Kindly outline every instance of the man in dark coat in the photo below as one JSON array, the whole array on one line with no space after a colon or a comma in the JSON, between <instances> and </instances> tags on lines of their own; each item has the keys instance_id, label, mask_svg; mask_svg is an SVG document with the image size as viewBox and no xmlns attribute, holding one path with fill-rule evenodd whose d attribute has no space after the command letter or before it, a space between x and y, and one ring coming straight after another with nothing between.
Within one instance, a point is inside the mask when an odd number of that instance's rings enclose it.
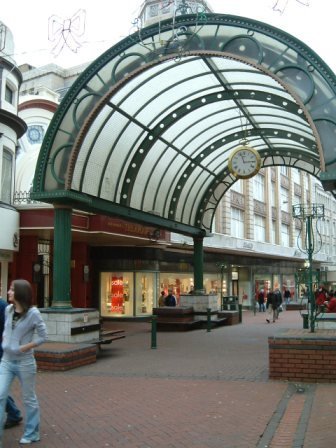
<instances>
[{"instance_id":1,"label":"man in dark coat","mask_svg":"<svg viewBox=\"0 0 336 448\"><path fill-rule=\"evenodd\" d=\"M175 295L174 295L172 290L170 290L169 289L168 294L165 299L165 306L169 306L173 307L177 306L177 301Z\"/></svg>"},{"instance_id":2,"label":"man in dark coat","mask_svg":"<svg viewBox=\"0 0 336 448\"><path fill-rule=\"evenodd\" d=\"M270 323L271 321L275 322L278 317L279 313L279 308L282 302L282 297L281 293L279 289L277 289L272 292L271 290L267 295L267 299L268 315L266 319L267 323Z\"/></svg>"}]
</instances>

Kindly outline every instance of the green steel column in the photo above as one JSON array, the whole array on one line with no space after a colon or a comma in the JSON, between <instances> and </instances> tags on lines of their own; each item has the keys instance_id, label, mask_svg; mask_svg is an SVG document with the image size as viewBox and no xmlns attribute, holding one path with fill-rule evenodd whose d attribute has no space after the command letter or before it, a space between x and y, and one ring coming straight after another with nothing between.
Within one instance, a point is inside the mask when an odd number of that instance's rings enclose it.
<instances>
[{"instance_id":1,"label":"green steel column","mask_svg":"<svg viewBox=\"0 0 336 448\"><path fill-rule=\"evenodd\" d=\"M196 237L193 239L194 243L194 289L196 293L204 293L203 280L203 238L201 237Z\"/></svg>"},{"instance_id":2,"label":"green steel column","mask_svg":"<svg viewBox=\"0 0 336 448\"><path fill-rule=\"evenodd\" d=\"M309 291L310 313L310 331L314 333L315 327L315 308L316 310L315 299L313 289L313 265L312 267L313 261L313 253L314 249L312 243L312 216L307 216L306 220L307 228L308 248L307 253L308 251L308 258L309 262L308 273L309 277L308 279Z\"/></svg>"},{"instance_id":3,"label":"green steel column","mask_svg":"<svg viewBox=\"0 0 336 448\"><path fill-rule=\"evenodd\" d=\"M52 308L71 308L70 286L71 264L71 225L72 209L63 207L59 209L55 207L54 224L54 248L53 252L54 256L53 279L53 295Z\"/></svg>"}]
</instances>

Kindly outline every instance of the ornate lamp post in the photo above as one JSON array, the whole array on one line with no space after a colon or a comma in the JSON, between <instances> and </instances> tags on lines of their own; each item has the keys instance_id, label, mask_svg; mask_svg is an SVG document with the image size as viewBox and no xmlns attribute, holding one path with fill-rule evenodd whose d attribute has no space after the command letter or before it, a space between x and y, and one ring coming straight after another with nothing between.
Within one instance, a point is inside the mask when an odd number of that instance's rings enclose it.
<instances>
[{"instance_id":1,"label":"ornate lamp post","mask_svg":"<svg viewBox=\"0 0 336 448\"><path fill-rule=\"evenodd\" d=\"M313 230L313 220L315 219L324 218L324 205L320 204L311 204L309 205L297 204L292 207L293 217L299 219L306 224L305 231L305 243L302 249L298 243L298 248L303 252L307 253L308 259L308 283L309 293L308 298L310 306L308 310L309 315L310 327L311 332L315 332L315 324L316 308L315 299L313 291L313 254L319 251L320 247L316 250L315 238Z\"/></svg>"}]
</instances>

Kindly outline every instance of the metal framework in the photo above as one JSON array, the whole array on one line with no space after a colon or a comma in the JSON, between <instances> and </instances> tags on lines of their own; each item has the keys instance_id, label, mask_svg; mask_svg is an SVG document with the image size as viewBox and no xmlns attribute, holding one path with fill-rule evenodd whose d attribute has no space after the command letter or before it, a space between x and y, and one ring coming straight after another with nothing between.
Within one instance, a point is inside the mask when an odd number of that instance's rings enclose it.
<instances>
[{"instance_id":1,"label":"metal framework","mask_svg":"<svg viewBox=\"0 0 336 448\"><path fill-rule=\"evenodd\" d=\"M118 216L193 236L204 236L211 228L216 208L221 198L237 179L227 169L229 155L243 139L260 153L263 167L285 165L303 170L317 177L324 171L329 178L336 170L334 143L336 82L335 75L317 55L303 43L282 31L253 20L229 15L204 14L200 17L192 14L178 17L144 29L121 41L93 62L72 86L56 112L45 137L36 169L32 197L46 202L68 205L84 210Z\"/></svg>"},{"instance_id":2,"label":"metal framework","mask_svg":"<svg viewBox=\"0 0 336 448\"><path fill-rule=\"evenodd\" d=\"M292 210L293 218L298 219L305 223L306 227L305 244L305 252L307 253L308 261L308 272L309 304L310 304L308 312L309 312L310 328L311 332L315 332L316 306L313 288L313 254L317 252L316 247L313 229L313 220L324 218L324 204L294 204Z\"/></svg>"}]
</instances>

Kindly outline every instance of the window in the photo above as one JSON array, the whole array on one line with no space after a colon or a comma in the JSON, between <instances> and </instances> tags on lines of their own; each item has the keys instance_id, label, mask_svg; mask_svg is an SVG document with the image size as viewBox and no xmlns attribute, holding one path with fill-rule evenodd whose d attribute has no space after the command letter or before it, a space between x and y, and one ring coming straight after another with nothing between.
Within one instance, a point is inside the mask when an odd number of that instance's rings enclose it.
<instances>
[{"instance_id":1,"label":"window","mask_svg":"<svg viewBox=\"0 0 336 448\"><path fill-rule=\"evenodd\" d=\"M235 191L243 194L244 191L243 186L243 181L240 179L234 183L231 188L231 189Z\"/></svg>"},{"instance_id":2,"label":"window","mask_svg":"<svg viewBox=\"0 0 336 448\"><path fill-rule=\"evenodd\" d=\"M284 224L282 224L281 227L281 245L284 246L289 247L290 245L290 227Z\"/></svg>"},{"instance_id":3,"label":"window","mask_svg":"<svg viewBox=\"0 0 336 448\"><path fill-rule=\"evenodd\" d=\"M272 244L276 244L276 221L272 220L271 226L270 239Z\"/></svg>"},{"instance_id":4,"label":"window","mask_svg":"<svg viewBox=\"0 0 336 448\"><path fill-rule=\"evenodd\" d=\"M112 316L133 316L133 273L129 272L103 272L101 275L101 314L103 317Z\"/></svg>"},{"instance_id":5,"label":"window","mask_svg":"<svg viewBox=\"0 0 336 448\"><path fill-rule=\"evenodd\" d=\"M302 229L300 228L295 227L294 233L295 231L295 236L294 247L296 246L300 248L302 248Z\"/></svg>"},{"instance_id":6,"label":"window","mask_svg":"<svg viewBox=\"0 0 336 448\"><path fill-rule=\"evenodd\" d=\"M295 183L299 185L301 184L301 180L300 171L298 169L294 168L292 169L291 170L292 178Z\"/></svg>"},{"instance_id":7,"label":"window","mask_svg":"<svg viewBox=\"0 0 336 448\"><path fill-rule=\"evenodd\" d=\"M7 85L6 84L5 91L5 99L8 103L13 104L14 104L14 91Z\"/></svg>"},{"instance_id":8,"label":"window","mask_svg":"<svg viewBox=\"0 0 336 448\"><path fill-rule=\"evenodd\" d=\"M282 187L281 187L280 191L281 203L281 210L288 212L289 212L289 191L286 189Z\"/></svg>"},{"instance_id":9,"label":"window","mask_svg":"<svg viewBox=\"0 0 336 448\"><path fill-rule=\"evenodd\" d=\"M1 181L1 193L0 197L2 201L9 204L11 203L12 181L12 176L13 158L12 154L8 151L4 149L3 152L2 166Z\"/></svg>"},{"instance_id":10,"label":"window","mask_svg":"<svg viewBox=\"0 0 336 448\"><path fill-rule=\"evenodd\" d=\"M156 285L155 282L155 275L151 273L136 273L136 281L135 285L136 299L136 315L138 316L144 314L152 314L155 298Z\"/></svg>"},{"instance_id":11,"label":"window","mask_svg":"<svg viewBox=\"0 0 336 448\"><path fill-rule=\"evenodd\" d=\"M254 215L254 240L260 242L265 242L266 240L266 221L264 217L258 215Z\"/></svg>"},{"instance_id":12,"label":"window","mask_svg":"<svg viewBox=\"0 0 336 448\"><path fill-rule=\"evenodd\" d=\"M283 175L288 177L289 173L289 168L287 166L283 166L283 164L280 168L280 173Z\"/></svg>"},{"instance_id":13,"label":"window","mask_svg":"<svg viewBox=\"0 0 336 448\"><path fill-rule=\"evenodd\" d=\"M275 182L271 182L271 206L274 207L276 206L276 189Z\"/></svg>"},{"instance_id":14,"label":"window","mask_svg":"<svg viewBox=\"0 0 336 448\"><path fill-rule=\"evenodd\" d=\"M236 208L231 208L231 236L240 238L244 238L244 211L241 210Z\"/></svg>"},{"instance_id":15,"label":"window","mask_svg":"<svg viewBox=\"0 0 336 448\"><path fill-rule=\"evenodd\" d=\"M293 205L295 205L300 204L302 200L301 197L301 196L294 195L293 201Z\"/></svg>"},{"instance_id":16,"label":"window","mask_svg":"<svg viewBox=\"0 0 336 448\"><path fill-rule=\"evenodd\" d=\"M254 198L262 202L265 202L265 177L259 174L255 176L254 175L253 182Z\"/></svg>"}]
</instances>

